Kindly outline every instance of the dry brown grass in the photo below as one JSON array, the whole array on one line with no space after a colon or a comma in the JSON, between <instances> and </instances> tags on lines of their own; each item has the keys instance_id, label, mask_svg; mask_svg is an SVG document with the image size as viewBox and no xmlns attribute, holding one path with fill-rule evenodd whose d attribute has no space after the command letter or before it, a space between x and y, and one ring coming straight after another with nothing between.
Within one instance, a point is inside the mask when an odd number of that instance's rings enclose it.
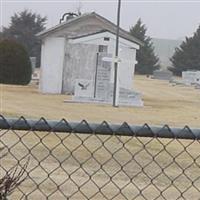
<instances>
[{"instance_id":1,"label":"dry brown grass","mask_svg":"<svg viewBox=\"0 0 200 200\"><path fill-rule=\"evenodd\" d=\"M165 81L154 80L146 78L142 76L136 76L135 85L138 90L142 92L145 105L143 108L122 107L117 108L107 105L68 103L64 103L63 101L72 97L64 95L48 95L40 94L35 86L26 86L28 87L1 85L2 115L10 117L17 117L22 115L29 118L38 118L42 116L48 119L58 119L65 118L71 121L79 121L83 119L89 120L89 122L101 122L104 120L114 123L121 123L125 121L132 124L142 124L147 123L157 125L167 124L177 126L182 126L186 124L192 126L199 126L200 118L200 91L190 87L176 86L172 86ZM59 134L60 139L54 134L47 135L43 132L37 133L16 132L18 133L0 131L1 135L1 147L6 146L11 149L7 157L1 162L4 167L8 169L16 163L13 154L18 160L31 153L29 169L29 176L34 179L35 183L40 183L48 176L41 167L37 167L39 159L43 168L51 174L50 177L59 185L63 180L68 178L64 169L69 173L74 171L92 155L82 145L73 154L81 163L77 163L69 153L78 147L82 141L72 134L62 133ZM125 146L133 155L144 146L135 138L131 139L127 137L121 137L117 138L112 136L105 145L112 153L121 148L122 142L127 142ZM145 147L153 156L164 148L157 139L155 139ZM193 180L199 176L199 172L200 159L198 158L194 164L186 171L187 175ZM183 168L187 168L193 161L187 153L184 152L175 159ZM98 146L102 144L96 136L92 135L84 143L90 151L94 151ZM40 190L48 195L57 189L51 180L47 179L48 180L39 186ZM124 169L131 178L141 169L133 159ZM163 167L167 166L171 161L169 154L165 151L156 157L156 161ZM73 180L79 185L88 179L87 175L83 170L79 170L73 173ZM173 179L181 173L180 168L174 163L168 167L164 172ZM104 163L110 156L102 146L93 156L101 163ZM176 156L183 148L176 139L167 147L167 151ZM122 172L116 175L114 180L121 188L131 180ZM170 183L169 179L162 175L153 182L163 191ZM126 163L131 157L124 149L115 154L115 158L122 164ZM101 187L109 177L102 170L97 172L93 178ZM153 159L143 150L135 159L144 166ZM64 183L60 188L67 196L73 193L76 188L71 181ZM119 169L119 165L113 160L102 167L111 175ZM99 168L99 164L95 164L94 160L88 160L83 166L88 173L92 173ZM149 181L142 173L134 178L134 182L142 189ZM196 141L187 149L193 157L197 157L200 153L199 142ZM160 172L159 167L154 163L145 168L145 172L151 177ZM182 190L192 183L186 180L184 176L180 176L174 183ZM82 188L83 193L91 196L98 190L91 181L87 186ZM152 185L142 192L149 199L153 199L158 193ZM36 188L30 178L20 188L28 193ZM130 199L138 192L131 184L122 192ZM199 199L199 192L192 187L189 192L184 194L186 199ZM178 195L172 186L165 194L167 198L172 200ZM115 194L115 189L111 183L105 189L104 193L109 197ZM29 199L45 199L42 193L37 190L29 196ZM48 199L66 199L58 191ZM81 193L78 193L70 199L85 199ZM63 142L70 151L69 152L59 141L68 135L69 137ZM22 195L18 190L14 195L12 199L19 199ZM171 140L167 139L160 140L163 144L167 144ZM62 167L54 172L52 171L58 167L60 162L63 162ZM56 158L49 156L49 152L47 148L51 149L53 154ZM192 141L181 141L186 147ZM139 139L144 143L149 142L149 138ZM105 199L99 194L92 199ZM200 187L200 181L196 181L196 187ZM88 135L79 135L84 140ZM107 136L100 136L102 140L106 140ZM116 199L124 199L120 195ZM142 196L138 196L137 200L142 199ZM23 138L20 142L18 135ZM22 142L27 146L25 147Z\"/></svg>"},{"instance_id":2,"label":"dry brown grass","mask_svg":"<svg viewBox=\"0 0 200 200\"><path fill-rule=\"evenodd\" d=\"M155 125L161 125L166 124L178 126L190 125L191 126L199 126L200 122L200 98L200 90L196 90L191 87L177 86L172 86L166 81L162 81L150 79L143 76L136 76L135 85L136 89L142 93L145 106L142 108L125 107L115 108L109 105L88 104L72 103L64 103L64 100L72 98L70 96L62 95L50 95L40 94L36 86L26 86L28 87L15 86L1 85L1 99L2 103L1 110L3 115L15 117L23 115L29 118L38 118L42 116L48 119L58 119L65 118L71 121L79 121L83 119L89 120L89 122L101 122L104 120L114 123L121 123L124 121L134 124L142 124L147 123Z\"/></svg>"},{"instance_id":3,"label":"dry brown grass","mask_svg":"<svg viewBox=\"0 0 200 200\"><path fill-rule=\"evenodd\" d=\"M75 134L61 133L58 134L41 132L30 132L18 131L17 134L11 131L7 132L1 131L1 140L10 150L9 154L2 160L3 166L8 168L17 163L15 157L19 160L22 159L26 161L27 156L30 156L30 162L28 167L29 177L20 188L24 193L29 194L27 199L46 199L44 195L50 195L49 199L57 199L62 200L66 199L57 189L56 184L60 186L60 190L67 196L74 196L69 200L88 199L96 200L111 199L120 191L117 187L122 189L121 192L125 195L127 199L131 199L138 194L142 189L142 195L138 195L137 200L144 200L143 195L150 200L155 198L160 195L159 191L164 191L163 195L166 199L171 200L177 199L183 191L183 198L188 199L199 200L199 192L195 188L200 188L200 182L198 179L200 171L199 167L200 163L200 158L196 158L195 164L192 158L198 157L200 154L199 142L190 143L193 141L181 140L182 146L178 140L162 139L143 138L125 137L85 135L78 135L78 138ZM18 189L12 196L13 199L20 199L23 195ZM124 196L118 195L114 200L122 200ZM187 146L187 150L190 155L183 149ZM195 187L190 187L193 181ZM81 193L76 186L80 186ZM79 191L76 194L72 195L75 191ZM102 192L107 198L102 197ZM86 195L89 198L85 198L82 194ZM152 185L150 179L154 180ZM37 183L39 190L35 187ZM159 196L159 199L165 199ZM63 143L59 142L63 139ZM101 144L104 140L104 145ZM145 144L145 149L142 145ZM101 192L98 191L101 187ZM19 135L21 139L19 142ZM51 194L56 191L54 195Z\"/></svg>"}]
</instances>

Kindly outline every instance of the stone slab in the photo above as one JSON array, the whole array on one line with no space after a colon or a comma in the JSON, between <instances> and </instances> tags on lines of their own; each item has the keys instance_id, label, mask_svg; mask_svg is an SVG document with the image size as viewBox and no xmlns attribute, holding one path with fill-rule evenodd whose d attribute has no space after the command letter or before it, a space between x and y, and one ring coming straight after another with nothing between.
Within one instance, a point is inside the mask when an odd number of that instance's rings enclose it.
<instances>
[{"instance_id":1,"label":"stone slab","mask_svg":"<svg viewBox=\"0 0 200 200\"><path fill-rule=\"evenodd\" d=\"M168 81L172 80L173 76L173 73L171 71L165 70L157 70L153 72L153 79L164 80L170 80Z\"/></svg>"},{"instance_id":2,"label":"stone slab","mask_svg":"<svg viewBox=\"0 0 200 200\"><path fill-rule=\"evenodd\" d=\"M108 88L109 88L110 81L111 75L111 65L112 65L111 61L105 61L102 59L107 58L111 58L112 56L111 54L101 53L99 53L97 63L96 79L96 83L95 98L97 98L99 100L108 100L109 92Z\"/></svg>"},{"instance_id":3,"label":"stone slab","mask_svg":"<svg viewBox=\"0 0 200 200\"><path fill-rule=\"evenodd\" d=\"M75 82L75 91L74 96L77 97L92 97L94 93L94 85L93 81L85 79L76 79Z\"/></svg>"}]
</instances>

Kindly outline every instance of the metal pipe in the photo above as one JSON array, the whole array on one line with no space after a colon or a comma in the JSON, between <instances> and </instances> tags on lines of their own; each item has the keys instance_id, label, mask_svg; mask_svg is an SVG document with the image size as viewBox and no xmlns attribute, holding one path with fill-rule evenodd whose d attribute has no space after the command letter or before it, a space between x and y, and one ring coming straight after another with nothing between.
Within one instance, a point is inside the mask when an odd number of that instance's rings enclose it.
<instances>
[{"instance_id":1,"label":"metal pipe","mask_svg":"<svg viewBox=\"0 0 200 200\"><path fill-rule=\"evenodd\" d=\"M114 82L113 97L113 105L114 107L118 107L118 103L116 102L117 94L118 80L117 82L118 74L118 63L117 61L119 49L119 35L120 19L120 14L121 4L121 0L118 0L118 4L117 19L117 23L116 38L116 42L115 55L115 59L116 57L114 64Z\"/></svg>"},{"instance_id":2,"label":"metal pipe","mask_svg":"<svg viewBox=\"0 0 200 200\"><path fill-rule=\"evenodd\" d=\"M65 120L58 121L46 120L43 117L39 120L32 120L26 119L22 117L18 119L12 118L7 119L0 115L0 134L2 130L15 130L34 131L57 132L71 133L88 134L113 135L125 136L146 137L164 138L168 138L177 139L175 138L183 139L187 139L200 140L200 129L196 128L191 130L187 125L183 128L171 128L167 125L163 126L151 126L151 127L146 124L142 126L128 125L127 123L119 124L108 124L107 122L99 123L89 123L84 120L81 122L68 122Z\"/></svg>"}]
</instances>

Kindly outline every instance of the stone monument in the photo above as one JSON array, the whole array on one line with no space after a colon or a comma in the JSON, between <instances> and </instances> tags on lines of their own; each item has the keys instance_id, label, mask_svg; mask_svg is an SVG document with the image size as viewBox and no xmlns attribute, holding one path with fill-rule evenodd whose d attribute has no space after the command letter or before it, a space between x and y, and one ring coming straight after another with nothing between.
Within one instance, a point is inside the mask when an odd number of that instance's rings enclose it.
<instances>
[{"instance_id":1,"label":"stone monument","mask_svg":"<svg viewBox=\"0 0 200 200\"><path fill-rule=\"evenodd\" d=\"M188 85L199 84L200 84L200 71L183 71L182 73L182 77L184 84Z\"/></svg>"},{"instance_id":2,"label":"stone monument","mask_svg":"<svg viewBox=\"0 0 200 200\"><path fill-rule=\"evenodd\" d=\"M112 104L113 100L113 91L114 85L112 82L112 60L113 62L112 54L104 53L98 53L96 69L93 80L80 79L76 79L75 84L75 90L73 98L73 101L80 102L92 102L99 103ZM125 88L121 88L119 84L119 105L124 106L143 106L143 102L140 94L132 90Z\"/></svg>"}]
</instances>

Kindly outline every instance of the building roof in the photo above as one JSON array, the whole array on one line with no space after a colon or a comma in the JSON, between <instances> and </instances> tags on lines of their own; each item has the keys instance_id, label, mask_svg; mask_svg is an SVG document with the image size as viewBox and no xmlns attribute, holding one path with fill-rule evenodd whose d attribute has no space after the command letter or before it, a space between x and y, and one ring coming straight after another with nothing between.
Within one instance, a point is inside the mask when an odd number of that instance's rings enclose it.
<instances>
[{"instance_id":1,"label":"building roof","mask_svg":"<svg viewBox=\"0 0 200 200\"><path fill-rule=\"evenodd\" d=\"M84 34L80 36L73 36L68 38L71 39L76 43L77 41L80 42L87 42L97 39L103 38L107 38L111 39L110 38L115 40L116 38L116 37L115 33L107 30L100 30L102 31L97 31L92 33ZM119 37L119 42L123 44L133 48L135 49L139 49L139 45L137 43L133 42L128 39L124 37L119 36L121 37Z\"/></svg>"},{"instance_id":2,"label":"building roof","mask_svg":"<svg viewBox=\"0 0 200 200\"><path fill-rule=\"evenodd\" d=\"M65 28L66 28L71 25L79 21L83 21L88 19L89 18L95 18L109 26L111 28L105 28L112 33L116 33L116 25L112 22L103 17L98 14L94 12L90 13L84 14L80 16L79 16L64 22L48 29L41 32L36 35L39 37L47 37L49 34L54 33ZM130 41L140 45L142 46L144 44L140 40L132 36L129 32L124 30L125 29L120 28L119 35L120 37L125 38ZM106 29L102 27L102 31Z\"/></svg>"}]
</instances>

